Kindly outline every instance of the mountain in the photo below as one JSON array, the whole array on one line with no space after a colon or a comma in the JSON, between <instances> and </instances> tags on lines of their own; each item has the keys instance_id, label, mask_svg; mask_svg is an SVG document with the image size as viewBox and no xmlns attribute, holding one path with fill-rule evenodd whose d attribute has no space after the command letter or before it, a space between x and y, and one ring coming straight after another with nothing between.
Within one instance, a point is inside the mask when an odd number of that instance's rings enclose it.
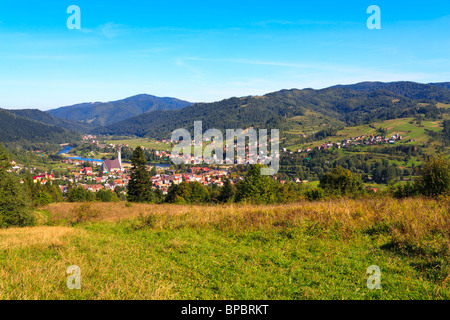
<instances>
[{"instance_id":1,"label":"mountain","mask_svg":"<svg viewBox=\"0 0 450 320\"><path fill-rule=\"evenodd\" d=\"M12 142L29 143L55 143L59 144L66 143L75 139L80 138L76 133L67 130L60 127L48 125L43 123L25 118L0 108L0 142L8 144Z\"/></svg>"},{"instance_id":2,"label":"mountain","mask_svg":"<svg viewBox=\"0 0 450 320\"><path fill-rule=\"evenodd\" d=\"M20 110L6 110L9 112L21 117L40 122L49 125L53 126L57 126L68 130L83 133L87 133L96 127L91 124L85 123L77 121L65 120L54 117L48 113L37 109L22 109Z\"/></svg>"},{"instance_id":3,"label":"mountain","mask_svg":"<svg viewBox=\"0 0 450 320\"><path fill-rule=\"evenodd\" d=\"M143 94L117 101L107 102L84 103L51 110L47 111L54 117L66 120L77 121L83 122L95 126L106 126L144 113L159 110L168 110L181 109L192 104L186 101L166 97L162 98Z\"/></svg>"},{"instance_id":4,"label":"mountain","mask_svg":"<svg viewBox=\"0 0 450 320\"><path fill-rule=\"evenodd\" d=\"M392 119L403 116L411 116L418 112L416 101L385 90L378 90L371 92L360 92L347 88L332 87L320 90L307 89L301 90L296 89L279 91L262 96L236 97L213 103L198 103L180 110L151 112L119 122L109 126L95 129L93 133L116 135L129 135L144 136L152 138L167 138L175 129L182 128L192 129L194 121L203 120L203 128L232 129L253 127L274 128L283 128L287 123L288 119L298 116L303 116L312 112L328 119L329 124L337 120L349 125L355 125L380 120Z\"/></svg>"},{"instance_id":5,"label":"mountain","mask_svg":"<svg viewBox=\"0 0 450 320\"><path fill-rule=\"evenodd\" d=\"M447 89L449 89L450 91L450 82L444 82L440 83L430 83L430 85L432 85Z\"/></svg>"},{"instance_id":6,"label":"mountain","mask_svg":"<svg viewBox=\"0 0 450 320\"><path fill-rule=\"evenodd\" d=\"M373 92L379 90L385 90L411 99L431 101L445 103L450 103L450 96L449 83L422 84L413 82L402 81L400 82L391 82L387 83L379 82L365 82L348 85L338 85L331 88L348 88L360 92Z\"/></svg>"}]
</instances>

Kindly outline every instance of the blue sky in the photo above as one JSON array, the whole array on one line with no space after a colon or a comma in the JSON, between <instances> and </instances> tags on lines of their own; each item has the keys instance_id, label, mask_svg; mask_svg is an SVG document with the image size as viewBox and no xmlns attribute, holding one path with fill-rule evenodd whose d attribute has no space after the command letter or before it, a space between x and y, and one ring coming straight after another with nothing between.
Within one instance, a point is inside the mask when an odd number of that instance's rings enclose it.
<instances>
[{"instance_id":1,"label":"blue sky","mask_svg":"<svg viewBox=\"0 0 450 320\"><path fill-rule=\"evenodd\" d=\"M214 1L145 1L139 0L117 1L19 1L0 0L0 108L37 108L45 110L61 106L90 101L111 101L142 93L174 97L191 101L214 101L235 96L258 95L282 89L299 88L322 88L336 84L345 84L363 81L398 81L437 82L450 81L450 1L334 1ZM378 5L381 9L381 30L370 30L365 26L369 15L365 12L370 5ZM70 5L78 5L81 10L81 30L68 30L66 22L70 15L65 12Z\"/></svg>"}]
</instances>

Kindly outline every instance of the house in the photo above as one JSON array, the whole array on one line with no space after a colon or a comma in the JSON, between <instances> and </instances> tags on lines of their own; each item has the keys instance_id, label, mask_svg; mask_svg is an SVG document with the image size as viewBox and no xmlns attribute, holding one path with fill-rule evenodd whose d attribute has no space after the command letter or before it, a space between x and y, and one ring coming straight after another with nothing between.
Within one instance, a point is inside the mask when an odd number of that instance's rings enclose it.
<instances>
[{"instance_id":1,"label":"house","mask_svg":"<svg viewBox=\"0 0 450 320\"><path fill-rule=\"evenodd\" d=\"M101 186L103 185L97 184L95 185L87 186L87 189L88 191L97 192L105 187Z\"/></svg>"},{"instance_id":2,"label":"house","mask_svg":"<svg viewBox=\"0 0 450 320\"><path fill-rule=\"evenodd\" d=\"M54 175L52 174L47 174L47 172L44 174L42 174L37 176L33 176L33 181L34 183L41 182L44 180L46 182L48 180L52 180L54 179Z\"/></svg>"}]
</instances>

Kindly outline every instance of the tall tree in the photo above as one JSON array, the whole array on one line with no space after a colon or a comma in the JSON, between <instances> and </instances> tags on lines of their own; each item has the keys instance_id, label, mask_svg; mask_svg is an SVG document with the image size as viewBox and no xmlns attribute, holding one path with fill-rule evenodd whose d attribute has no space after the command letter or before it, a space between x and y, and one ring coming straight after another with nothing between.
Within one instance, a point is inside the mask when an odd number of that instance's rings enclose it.
<instances>
[{"instance_id":1,"label":"tall tree","mask_svg":"<svg viewBox=\"0 0 450 320\"><path fill-rule=\"evenodd\" d=\"M25 226L34 224L34 220L30 210L30 202L27 194L24 188L19 183L17 176L6 171L10 168L10 160L8 154L0 143L0 228L14 226Z\"/></svg>"},{"instance_id":2,"label":"tall tree","mask_svg":"<svg viewBox=\"0 0 450 320\"><path fill-rule=\"evenodd\" d=\"M261 175L261 168L264 166L258 164L252 165L246 176L245 180L238 184L238 196L237 194L238 201L260 204L267 203L275 203L277 200L277 191L278 187L276 181L272 179L272 177Z\"/></svg>"},{"instance_id":3,"label":"tall tree","mask_svg":"<svg viewBox=\"0 0 450 320\"><path fill-rule=\"evenodd\" d=\"M236 197L237 191L236 187L231 183L230 179L226 178L224 182L224 186L221 189L221 191L219 197L219 201L224 202L234 202Z\"/></svg>"},{"instance_id":4,"label":"tall tree","mask_svg":"<svg viewBox=\"0 0 450 320\"><path fill-rule=\"evenodd\" d=\"M145 202L152 203L156 201L156 196L152 189L152 183L150 179L150 174L147 170L147 161L143 150L141 147L137 147L134 151L132 156L131 161L133 165L129 183L128 188L128 201L133 202Z\"/></svg>"}]
</instances>

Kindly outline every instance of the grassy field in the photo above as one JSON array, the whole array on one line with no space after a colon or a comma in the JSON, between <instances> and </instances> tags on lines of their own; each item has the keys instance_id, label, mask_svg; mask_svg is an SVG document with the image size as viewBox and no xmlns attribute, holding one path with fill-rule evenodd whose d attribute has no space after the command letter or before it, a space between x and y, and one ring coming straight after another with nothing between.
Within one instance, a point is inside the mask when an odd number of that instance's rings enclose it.
<instances>
[{"instance_id":1,"label":"grassy field","mask_svg":"<svg viewBox=\"0 0 450 320\"><path fill-rule=\"evenodd\" d=\"M380 134L376 131L381 127L387 130L386 136L389 137L394 134L397 133L403 136L403 143L409 139L416 140L412 143L419 143L427 141L429 137L426 133L426 129L434 131L442 131L442 121L422 121L421 125L417 124L413 118L400 118L377 123L370 124L351 127L346 127L338 132L335 136L328 137L322 140L304 144L294 145L290 145L288 140L286 143L292 150L299 148L311 147L320 145L327 142L338 142L351 137L355 137L363 135Z\"/></svg>"},{"instance_id":2,"label":"grassy field","mask_svg":"<svg viewBox=\"0 0 450 320\"><path fill-rule=\"evenodd\" d=\"M137 138L133 139L113 140L109 140L105 143L112 144L117 144L128 145L132 148L135 148L139 146L145 147L147 149L152 149L161 151L170 150L172 149L171 144L171 143L156 142L156 140L143 138Z\"/></svg>"},{"instance_id":3,"label":"grassy field","mask_svg":"<svg viewBox=\"0 0 450 320\"><path fill-rule=\"evenodd\" d=\"M174 145L177 145L178 143L173 144L169 142L164 143L162 142L156 142L156 140L141 138L134 138L136 139L113 140L108 140L106 143L127 145L133 148L135 148L139 146L143 147L147 149L152 149L160 151L171 151ZM202 142L203 147L203 151L206 146L210 144L210 142ZM194 146L191 146L191 154L194 155Z\"/></svg>"},{"instance_id":4,"label":"grassy field","mask_svg":"<svg viewBox=\"0 0 450 320\"><path fill-rule=\"evenodd\" d=\"M450 299L449 252L450 227L449 200L378 200L339 200L332 202L304 203L270 206L229 205L215 207L111 203L77 204L52 204L39 211L41 227L0 230L0 299ZM81 268L81 290L69 290L66 285L67 278L66 269L73 264ZM371 265L380 266L381 274L381 290L368 290L366 270Z\"/></svg>"},{"instance_id":5,"label":"grassy field","mask_svg":"<svg viewBox=\"0 0 450 320\"><path fill-rule=\"evenodd\" d=\"M435 105L439 108L443 108L446 109L450 108L450 104L438 103Z\"/></svg>"}]
</instances>

